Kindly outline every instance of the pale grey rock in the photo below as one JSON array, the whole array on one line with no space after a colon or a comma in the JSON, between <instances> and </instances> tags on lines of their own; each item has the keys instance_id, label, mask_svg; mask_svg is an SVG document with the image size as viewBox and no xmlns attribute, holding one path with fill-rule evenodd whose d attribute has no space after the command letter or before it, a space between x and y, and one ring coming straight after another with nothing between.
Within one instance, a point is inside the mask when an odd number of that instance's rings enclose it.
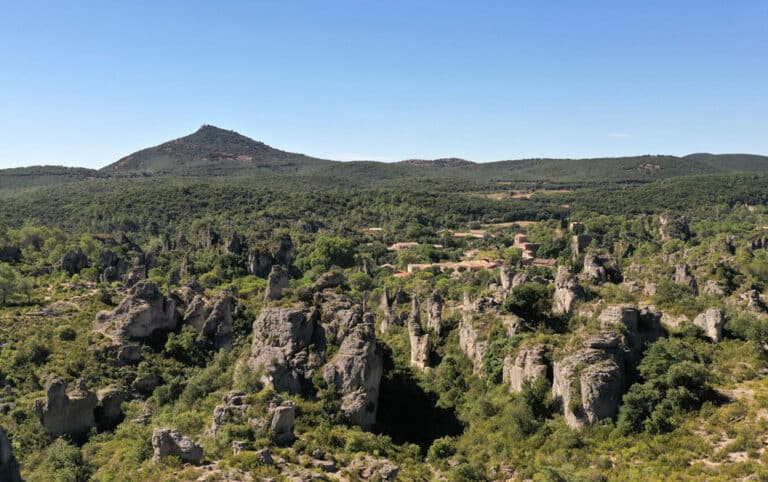
<instances>
[{"instance_id":1,"label":"pale grey rock","mask_svg":"<svg viewBox=\"0 0 768 482\"><path fill-rule=\"evenodd\" d=\"M424 331L421 324L419 303L414 296L412 304L412 308L407 325L411 350L411 355L410 360L411 366L424 370L430 367L430 354L431 344L430 335Z\"/></svg>"},{"instance_id":2,"label":"pale grey rock","mask_svg":"<svg viewBox=\"0 0 768 482\"><path fill-rule=\"evenodd\" d=\"M140 339L148 337L155 331L173 329L176 325L175 301L162 295L156 285L149 281L141 281L130 289L127 297L112 311L102 311L96 317L96 330L108 336L117 342L123 342L133 339Z\"/></svg>"},{"instance_id":3,"label":"pale grey rock","mask_svg":"<svg viewBox=\"0 0 768 482\"><path fill-rule=\"evenodd\" d=\"M702 329L709 338L714 342L718 342L722 340L722 329L726 321L726 317L723 309L709 309L695 317L693 321L694 324Z\"/></svg>"},{"instance_id":4,"label":"pale grey rock","mask_svg":"<svg viewBox=\"0 0 768 482\"><path fill-rule=\"evenodd\" d=\"M181 434L177 429L171 428L155 428L153 432L151 441L154 451L154 457L158 460L164 457L171 456L178 457L182 462L186 462L194 464L201 464L203 457L203 449L189 438Z\"/></svg>"},{"instance_id":5,"label":"pale grey rock","mask_svg":"<svg viewBox=\"0 0 768 482\"><path fill-rule=\"evenodd\" d=\"M659 217L659 233L662 241L669 241L673 239L679 239L685 241L689 239L691 235L687 217L683 215L676 215L668 212L664 212Z\"/></svg>"},{"instance_id":6,"label":"pale grey rock","mask_svg":"<svg viewBox=\"0 0 768 482\"><path fill-rule=\"evenodd\" d=\"M552 313L556 316L564 316L568 317L572 315L577 302L585 300L585 294L583 288L579 285L578 281L566 266L559 266L557 272L555 280L555 291L553 297Z\"/></svg>"},{"instance_id":7,"label":"pale grey rock","mask_svg":"<svg viewBox=\"0 0 768 482\"><path fill-rule=\"evenodd\" d=\"M698 295L698 284L692 272L691 267L687 263L683 263L676 266L673 281L677 284L683 285L688 287L692 290L694 294Z\"/></svg>"},{"instance_id":8,"label":"pale grey rock","mask_svg":"<svg viewBox=\"0 0 768 482\"><path fill-rule=\"evenodd\" d=\"M510 391L515 392L521 392L526 382L533 382L542 378L546 378L549 365L546 357L547 349L546 345L540 344L522 346L515 357L506 357L504 361L503 374L504 381L509 385Z\"/></svg>"},{"instance_id":9,"label":"pale grey rock","mask_svg":"<svg viewBox=\"0 0 768 482\"><path fill-rule=\"evenodd\" d=\"M268 301L281 299L283 296L283 290L288 287L289 281L289 272L281 265L274 265L268 277L265 298Z\"/></svg>"},{"instance_id":10,"label":"pale grey rock","mask_svg":"<svg viewBox=\"0 0 768 482\"><path fill-rule=\"evenodd\" d=\"M439 337L442 331L442 314L444 306L444 301L438 292L434 290L427 301L427 313L428 315L427 328L432 331L435 335Z\"/></svg>"},{"instance_id":11,"label":"pale grey rock","mask_svg":"<svg viewBox=\"0 0 768 482\"><path fill-rule=\"evenodd\" d=\"M43 427L47 433L54 437L68 435L76 440L84 440L92 429L96 427L94 411L99 403L96 394L88 389L82 380L77 380L74 391L66 393L66 383L58 378L51 378L46 381L46 402L36 401L35 409L39 416Z\"/></svg>"}]
</instances>

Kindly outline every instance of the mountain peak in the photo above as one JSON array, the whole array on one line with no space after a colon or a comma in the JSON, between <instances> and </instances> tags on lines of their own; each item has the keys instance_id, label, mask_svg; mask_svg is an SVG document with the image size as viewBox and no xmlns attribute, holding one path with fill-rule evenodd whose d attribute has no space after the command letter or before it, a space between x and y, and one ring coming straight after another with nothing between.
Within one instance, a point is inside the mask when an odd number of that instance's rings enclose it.
<instances>
[{"instance_id":1,"label":"mountain peak","mask_svg":"<svg viewBox=\"0 0 768 482\"><path fill-rule=\"evenodd\" d=\"M195 175L226 175L245 171L266 170L277 172L296 172L301 168L310 167L315 164L324 164L328 162L302 155L276 149L231 130L227 130L216 126L205 124L192 134L169 141L162 144L135 152L102 169L102 171L110 173L133 173L140 172Z\"/></svg>"}]
</instances>

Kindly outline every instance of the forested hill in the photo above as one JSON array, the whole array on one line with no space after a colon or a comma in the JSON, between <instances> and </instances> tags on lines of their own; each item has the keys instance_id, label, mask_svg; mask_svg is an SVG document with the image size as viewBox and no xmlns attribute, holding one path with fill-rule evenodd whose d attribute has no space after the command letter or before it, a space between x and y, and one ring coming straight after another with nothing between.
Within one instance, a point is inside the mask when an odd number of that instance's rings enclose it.
<instances>
[{"instance_id":1,"label":"forested hill","mask_svg":"<svg viewBox=\"0 0 768 482\"><path fill-rule=\"evenodd\" d=\"M662 155L584 159L527 159L479 163L457 158L429 160L414 159L391 163L368 161L338 162L280 150L232 131L206 125L192 134L135 152L97 171L46 166L0 171L0 189L14 189L55 184L95 177L141 177L154 176L203 177L252 176L261 178L274 176L311 178L315 182L325 182L335 185L341 180L374 186L407 180L419 182L449 180L454 184L547 182L576 187L604 183L644 183L673 177L727 173L768 171L768 157L748 154L693 154L681 157Z\"/></svg>"}]
</instances>

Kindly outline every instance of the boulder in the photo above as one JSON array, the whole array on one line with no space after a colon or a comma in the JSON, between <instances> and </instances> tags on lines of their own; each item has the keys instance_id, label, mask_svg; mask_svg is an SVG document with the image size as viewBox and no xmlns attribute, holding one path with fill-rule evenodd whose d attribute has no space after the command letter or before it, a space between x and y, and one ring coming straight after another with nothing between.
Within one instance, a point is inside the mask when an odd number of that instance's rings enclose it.
<instances>
[{"instance_id":1,"label":"boulder","mask_svg":"<svg viewBox=\"0 0 768 482\"><path fill-rule=\"evenodd\" d=\"M318 310L305 304L300 303L287 307L279 307L265 306L253 325L253 337L251 353L248 364L251 369L261 372L262 382L271 386L278 391L286 391L293 394L301 393L317 363L312 363L309 347L313 343L315 331L320 314Z\"/></svg>"},{"instance_id":2,"label":"boulder","mask_svg":"<svg viewBox=\"0 0 768 482\"><path fill-rule=\"evenodd\" d=\"M444 301L437 291L433 291L427 301L427 313L428 315L427 328L433 332L438 338L441 334L442 328L442 313L444 305Z\"/></svg>"},{"instance_id":3,"label":"boulder","mask_svg":"<svg viewBox=\"0 0 768 482\"><path fill-rule=\"evenodd\" d=\"M330 362L323 368L323 379L330 385L334 385L342 395L342 410L350 421L366 429L371 427L375 421L378 404L379 385L383 370L383 354L375 339L373 319L372 315L366 314L361 323L357 324L342 342L338 352Z\"/></svg>"},{"instance_id":4,"label":"boulder","mask_svg":"<svg viewBox=\"0 0 768 482\"><path fill-rule=\"evenodd\" d=\"M555 280L555 290L553 298L552 313L556 316L571 316L575 306L578 301L584 301L585 297L584 291L567 266L559 266Z\"/></svg>"},{"instance_id":5,"label":"boulder","mask_svg":"<svg viewBox=\"0 0 768 482\"><path fill-rule=\"evenodd\" d=\"M709 309L698 315L693 321L694 324L702 329L709 338L714 342L718 342L722 340L722 329L725 324L726 320L725 312L721 309Z\"/></svg>"},{"instance_id":6,"label":"boulder","mask_svg":"<svg viewBox=\"0 0 768 482\"><path fill-rule=\"evenodd\" d=\"M77 380L73 391L66 393L66 383L58 378L52 378L47 380L45 388L46 392L46 398L45 402L38 400L35 405L35 409L39 416L44 430L53 437L67 435L78 441L84 441L92 428L96 427L94 411L99 403L95 393L88 390L82 380Z\"/></svg>"},{"instance_id":7,"label":"boulder","mask_svg":"<svg viewBox=\"0 0 768 482\"><path fill-rule=\"evenodd\" d=\"M662 241L669 241L673 239L679 239L685 241L689 239L691 235L687 217L683 215L676 215L668 212L664 212L659 217L659 233Z\"/></svg>"},{"instance_id":8,"label":"boulder","mask_svg":"<svg viewBox=\"0 0 768 482\"><path fill-rule=\"evenodd\" d=\"M78 273L83 269L89 267L89 262L88 257L84 254L82 250L78 248L76 251L71 251L65 254L62 259L60 264L62 270L66 271L70 276Z\"/></svg>"},{"instance_id":9,"label":"boulder","mask_svg":"<svg viewBox=\"0 0 768 482\"><path fill-rule=\"evenodd\" d=\"M397 479L400 469L397 465L386 459L379 459L367 454L355 459L351 462L350 467L355 475L364 481L371 480L380 480L384 482L393 482Z\"/></svg>"},{"instance_id":10,"label":"boulder","mask_svg":"<svg viewBox=\"0 0 768 482\"><path fill-rule=\"evenodd\" d=\"M135 339L147 338L157 330L170 330L176 327L175 301L160 294L158 287L151 281L141 281L131 288L126 298L113 311L102 311L96 317L96 330L119 342Z\"/></svg>"},{"instance_id":11,"label":"boulder","mask_svg":"<svg viewBox=\"0 0 768 482\"><path fill-rule=\"evenodd\" d=\"M751 311L762 313L768 311L768 307L766 305L762 300L760 292L754 289L751 289L739 296L739 300L740 300L742 304L746 304L746 308Z\"/></svg>"},{"instance_id":12,"label":"boulder","mask_svg":"<svg viewBox=\"0 0 768 482\"><path fill-rule=\"evenodd\" d=\"M272 268L268 278L265 297L266 301L277 300L281 299L283 296L283 290L288 287L289 281L289 272L281 265L274 265Z\"/></svg>"},{"instance_id":13,"label":"boulder","mask_svg":"<svg viewBox=\"0 0 768 482\"><path fill-rule=\"evenodd\" d=\"M287 445L293 442L295 438L294 434L295 412L295 408L292 402L288 401L282 401L281 403L272 405L270 407L271 420L270 425L272 436L276 443L280 445Z\"/></svg>"},{"instance_id":14,"label":"boulder","mask_svg":"<svg viewBox=\"0 0 768 482\"><path fill-rule=\"evenodd\" d=\"M431 346L430 339L430 335L423 330L420 318L420 308L417 300L414 296L413 301L411 314L409 317L407 325L411 350L411 355L410 362L412 366L422 370L426 369L430 367L430 352Z\"/></svg>"},{"instance_id":15,"label":"boulder","mask_svg":"<svg viewBox=\"0 0 768 482\"><path fill-rule=\"evenodd\" d=\"M525 382L532 382L538 379L546 378L550 366L546 357L547 349L546 345L540 344L522 346L515 357L506 357L504 361L503 374L504 381L509 385L510 391L514 392L518 392L522 391Z\"/></svg>"},{"instance_id":16,"label":"boulder","mask_svg":"<svg viewBox=\"0 0 768 482\"><path fill-rule=\"evenodd\" d=\"M692 290L695 295L698 295L698 285L696 280L692 273L691 268L687 263L683 263L676 266L673 281L677 284L683 285L688 287Z\"/></svg>"},{"instance_id":17,"label":"boulder","mask_svg":"<svg viewBox=\"0 0 768 482\"><path fill-rule=\"evenodd\" d=\"M12 446L8 436L4 428L0 426L0 481L7 482L22 482L20 471L20 467L14 455Z\"/></svg>"},{"instance_id":18,"label":"boulder","mask_svg":"<svg viewBox=\"0 0 768 482\"><path fill-rule=\"evenodd\" d=\"M312 289L315 291L321 291L326 289L330 289L339 287L345 284L346 280L344 274L339 271L330 271L323 274L317 279L313 285Z\"/></svg>"},{"instance_id":19,"label":"boulder","mask_svg":"<svg viewBox=\"0 0 768 482\"><path fill-rule=\"evenodd\" d=\"M203 449L189 438L181 434L177 429L169 428L155 428L153 432L151 441L154 451L154 456L156 460L169 456L177 457L183 462L198 464L202 462L203 456Z\"/></svg>"}]
</instances>

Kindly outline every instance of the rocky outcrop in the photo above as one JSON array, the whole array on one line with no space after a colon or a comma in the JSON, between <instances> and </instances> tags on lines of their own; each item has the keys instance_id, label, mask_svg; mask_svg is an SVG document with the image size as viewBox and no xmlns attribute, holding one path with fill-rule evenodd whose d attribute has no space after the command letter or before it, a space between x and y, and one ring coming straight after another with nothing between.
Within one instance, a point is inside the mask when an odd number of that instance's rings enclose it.
<instances>
[{"instance_id":1,"label":"rocky outcrop","mask_svg":"<svg viewBox=\"0 0 768 482\"><path fill-rule=\"evenodd\" d=\"M301 393L312 372L319 364L309 349L314 340L315 330L320 315L319 311L305 304L300 303L287 307L265 307L253 325L253 337L251 355L248 363L251 369L260 372L262 381L280 391L286 391L293 394Z\"/></svg>"},{"instance_id":2,"label":"rocky outcrop","mask_svg":"<svg viewBox=\"0 0 768 482\"><path fill-rule=\"evenodd\" d=\"M203 323L200 332L203 335L213 340L215 348L219 349L223 348L227 349L232 347L233 327L233 322L232 313L234 306L234 300L230 292L224 291L213 300L210 312Z\"/></svg>"},{"instance_id":3,"label":"rocky outcrop","mask_svg":"<svg viewBox=\"0 0 768 482\"><path fill-rule=\"evenodd\" d=\"M249 253L247 265L247 273L264 278L268 276L273 265L273 258L269 253L263 250L257 250Z\"/></svg>"},{"instance_id":4,"label":"rocky outcrop","mask_svg":"<svg viewBox=\"0 0 768 482\"><path fill-rule=\"evenodd\" d=\"M703 288L703 292L708 295L713 296L723 296L727 295L725 286L721 283L715 280L707 280Z\"/></svg>"},{"instance_id":5,"label":"rocky outcrop","mask_svg":"<svg viewBox=\"0 0 768 482\"><path fill-rule=\"evenodd\" d=\"M75 251L71 251L65 254L62 259L60 265L62 270L66 271L70 276L78 273L83 269L89 267L89 262L88 258L80 248Z\"/></svg>"},{"instance_id":6,"label":"rocky outcrop","mask_svg":"<svg viewBox=\"0 0 768 482\"><path fill-rule=\"evenodd\" d=\"M99 431L112 430L124 420L124 413L122 409L122 403L128 399L128 395L125 390L111 386L102 389L97 392L98 405L94 414L97 427Z\"/></svg>"},{"instance_id":7,"label":"rocky outcrop","mask_svg":"<svg viewBox=\"0 0 768 482\"><path fill-rule=\"evenodd\" d=\"M593 283L600 284L607 282L619 283L623 280L617 259L614 256L605 254L591 254L585 256L582 273L582 277L586 280Z\"/></svg>"},{"instance_id":8,"label":"rocky outcrop","mask_svg":"<svg viewBox=\"0 0 768 482\"><path fill-rule=\"evenodd\" d=\"M442 331L442 314L444 306L444 301L438 292L434 290L427 301L427 313L428 315L427 328L432 331L435 335L439 337Z\"/></svg>"},{"instance_id":9,"label":"rocky outcrop","mask_svg":"<svg viewBox=\"0 0 768 482\"><path fill-rule=\"evenodd\" d=\"M378 459L370 455L365 455L353 460L350 465L350 468L357 477L364 481L371 480L380 480L384 482L393 482L397 479L400 469L397 465L386 459Z\"/></svg>"},{"instance_id":10,"label":"rocky outcrop","mask_svg":"<svg viewBox=\"0 0 768 482\"><path fill-rule=\"evenodd\" d=\"M513 286L513 281L515 274L515 269L511 266L505 264L500 267L500 279L502 290L507 293Z\"/></svg>"},{"instance_id":11,"label":"rocky outcrop","mask_svg":"<svg viewBox=\"0 0 768 482\"><path fill-rule=\"evenodd\" d=\"M203 459L203 449L189 438L181 434L177 429L169 428L156 428L153 432L151 441L154 451L154 457L158 460L164 457L170 456L177 457L183 462L195 464L200 464Z\"/></svg>"},{"instance_id":12,"label":"rocky outcrop","mask_svg":"<svg viewBox=\"0 0 768 482\"><path fill-rule=\"evenodd\" d=\"M591 244L592 240L592 236L581 234L577 234L572 237L570 246L572 259L575 260L586 252L587 247Z\"/></svg>"},{"instance_id":13,"label":"rocky outcrop","mask_svg":"<svg viewBox=\"0 0 768 482\"><path fill-rule=\"evenodd\" d=\"M239 234L235 232L231 236L228 241L226 247L227 252L233 254L237 255L242 254L246 247L247 241L244 237Z\"/></svg>"},{"instance_id":14,"label":"rocky outcrop","mask_svg":"<svg viewBox=\"0 0 768 482\"><path fill-rule=\"evenodd\" d=\"M288 287L289 281L289 274L286 268L281 265L274 265L268 277L265 298L268 301L281 299L283 296L283 290Z\"/></svg>"},{"instance_id":15,"label":"rocky outcrop","mask_svg":"<svg viewBox=\"0 0 768 482\"><path fill-rule=\"evenodd\" d=\"M344 274L339 271L330 271L321 275L314 283L312 287L313 291L321 291L326 289L330 289L339 287L345 284L346 280Z\"/></svg>"},{"instance_id":16,"label":"rocky outcrop","mask_svg":"<svg viewBox=\"0 0 768 482\"><path fill-rule=\"evenodd\" d=\"M484 357L489 345L488 341L482 337L480 328L475 326L472 316L464 315L459 327L459 344L460 348L473 364L473 373L477 375L482 371Z\"/></svg>"},{"instance_id":17,"label":"rocky outcrop","mask_svg":"<svg viewBox=\"0 0 768 482\"><path fill-rule=\"evenodd\" d=\"M54 437L67 435L78 441L84 440L92 428L96 427L94 411L99 403L95 393L88 390L82 380L77 380L74 391L66 393L66 383L58 378L51 378L46 383L46 398L45 402L38 400L35 404L35 410L40 418L43 427L47 433Z\"/></svg>"},{"instance_id":18,"label":"rocky outcrop","mask_svg":"<svg viewBox=\"0 0 768 482\"><path fill-rule=\"evenodd\" d=\"M691 268L687 263L683 263L676 266L673 281L677 284L683 285L688 287L692 290L694 294L698 295L698 284L695 278L692 273Z\"/></svg>"},{"instance_id":19,"label":"rocky outcrop","mask_svg":"<svg viewBox=\"0 0 768 482\"><path fill-rule=\"evenodd\" d=\"M383 371L383 353L377 345L374 332L373 317L368 315L345 337L336 356L323 368L323 379L330 385L334 385L342 395L342 410L351 422L365 428L371 427L375 421L376 413L378 406L378 396L380 379Z\"/></svg>"},{"instance_id":20,"label":"rocky outcrop","mask_svg":"<svg viewBox=\"0 0 768 482\"><path fill-rule=\"evenodd\" d=\"M430 367L430 350L431 348L430 335L423 330L420 317L420 308L418 302L414 296L411 313L409 317L407 325L411 350L410 362L412 366L422 370L426 369Z\"/></svg>"},{"instance_id":21,"label":"rocky outcrop","mask_svg":"<svg viewBox=\"0 0 768 482\"><path fill-rule=\"evenodd\" d=\"M584 291L569 269L565 266L559 266L555 280L555 289L553 298L552 313L556 316L571 316L575 306L578 301L584 301L585 297Z\"/></svg>"},{"instance_id":22,"label":"rocky outcrop","mask_svg":"<svg viewBox=\"0 0 768 482\"><path fill-rule=\"evenodd\" d=\"M96 318L96 330L119 342L149 337L153 332L160 330L172 330L176 325L175 301L162 295L156 285L149 281L143 281L136 284L129 292L128 296L119 304L115 310L100 312Z\"/></svg>"},{"instance_id":23,"label":"rocky outcrop","mask_svg":"<svg viewBox=\"0 0 768 482\"><path fill-rule=\"evenodd\" d=\"M549 363L546 357L547 351L547 346L542 344L535 344L521 347L515 357L506 357L504 361L503 374L504 382L509 385L510 391L517 392L521 392L526 382L532 382L538 379L546 378L549 367Z\"/></svg>"},{"instance_id":24,"label":"rocky outcrop","mask_svg":"<svg viewBox=\"0 0 768 482\"><path fill-rule=\"evenodd\" d=\"M123 276L131 267L129 262L124 259L120 258L117 254L110 250L106 250L99 255L100 281L109 283L121 280Z\"/></svg>"},{"instance_id":25,"label":"rocky outcrop","mask_svg":"<svg viewBox=\"0 0 768 482\"><path fill-rule=\"evenodd\" d=\"M725 324L726 320L725 312L721 309L709 309L698 315L693 321L694 324L702 329L708 337L714 342L718 342L722 340L722 329Z\"/></svg>"},{"instance_id":26,"label":"rocky outcrop","mask_svg":"<svg viewBox=\"0 0 768 482\"><path fill-rule=\"evenodd\" d=\"M203 327L207 318L206 313L206 303L205 298L201 295L197 293L188 304L183 319L183 323L192 327L199 333L203 331Z\"/></svg>"},{"instance_id":27,"label":"rocky outcrop","mask_svg":"<svg viewBox=\"0 0 768 482\"><path fill-rule=\"evenodd\" d=\"M691 237L690 229L687 217L683 215L676 215L668 212L664 212L659 217L659 233L662 241L669 241L673 239L687 240Z\"/></svg>"},{"instance_id":28,"label":"rocky outcrop","mask_svg":"<svg viewBox=\"0 0 768 482\"><path fill-rule=\"evenodd\" d=\"M272 436L276 443L280 445L286 445L292 443L295 438L294 434L295 412L295 408L292 402L288 401L281 401L278 403L271 404L269 409L271 416L270 427Z\"/></svg>"},{"instance_id":29,"label":"rocky outcrop","mask_svg":"<svg viewBox=\"0 0 768 482\"><path fill-rule=\"evenodd\" d=\"M768 308L761 298L761 293L755 289L751 289L739 296L739 301L746 306L747 309L754 312L761 313L768 311Z\"/></svg>"},{"instance_id":30,"label":"rocky outcrop","mask_svg":"<svg viewBox=\"0 0 768 482\"><path fill-rule=\"evenodd\" d=\"M292 264L294 253L294 245L290 236L286 234L280 237L278 247L274 254L275 263L288 267Z\"/></svg>"},{"instance_id":31,"label":"rocky outcrop","mask_svg":"<svg viewBox=\"0 0 768 482\"><path fill-rule=\"evenodd\" d=\"M579 428L616 415L621 399L624 367L621 355L620 340L616 335L605 334L585 340L582 348L556 361L553 366L553 386L552 391L553 399L561 403L567 424L573 428Z\"/></svg>"},{"instance_id":32,"label":"rocky outcrop","mask_svg":"<svg viewBox=\"0 0 768 482\"><path fill-rule=\"evenodd\" d=\"M238 391L229 391L223 398L223 404L218 405L214 408L212 425L207 433L214 437L219 435L225 424L232 423L241 423L250 405L245 403L246 393Z\"/></svg>"},{"instance_id":33,"label":"rocky outcrop","mask_svg":"<svg viewBox=\"0 0 768 482\"><path fill-rule=\"evenodd\" d=\"M7 482L22 482L19 465L14 455L12 446L8 436L3 427L0 427L0 481Z\"/></svg>"}]
</instances>

